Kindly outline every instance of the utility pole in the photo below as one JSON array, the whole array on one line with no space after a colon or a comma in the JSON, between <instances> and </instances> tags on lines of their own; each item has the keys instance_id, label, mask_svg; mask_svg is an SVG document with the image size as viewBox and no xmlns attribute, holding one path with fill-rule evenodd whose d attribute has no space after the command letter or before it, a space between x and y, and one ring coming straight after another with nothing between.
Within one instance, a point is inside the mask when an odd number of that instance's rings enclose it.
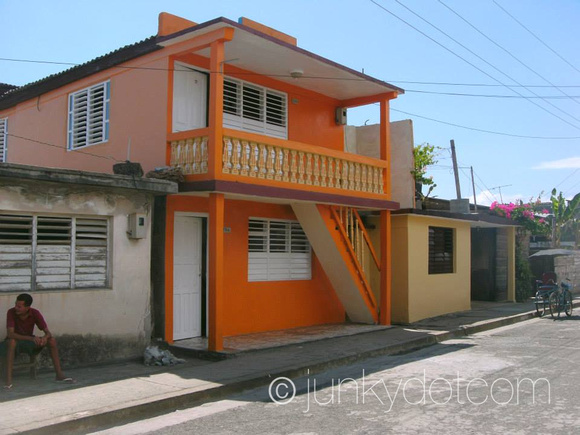
<instances>
[{"instance_id":1,"label":"utility pole","mask_svg":"<svg viewBox=\"0 0 580 435\"><path fill-rule=\"evenodd\" d=\"M475 187L474 180L474 175L473 166L470 167L471 171L471 175L472 187L474 199L474 210L477 214L477 204Z\"/></svg>"},{"instance_id":2,"label":"utility pole","mask_svg":"<svg viewBox=\"0 0 580 435\"><path fill-rule=\"evenodd\" d=\"M462 199L461 195L459 179L458 168L457 162L456 155L454 140L450 140L451 149L452 155L452 160L455 179L455 180L457 199Z\"/></svg>"}]
</instances>

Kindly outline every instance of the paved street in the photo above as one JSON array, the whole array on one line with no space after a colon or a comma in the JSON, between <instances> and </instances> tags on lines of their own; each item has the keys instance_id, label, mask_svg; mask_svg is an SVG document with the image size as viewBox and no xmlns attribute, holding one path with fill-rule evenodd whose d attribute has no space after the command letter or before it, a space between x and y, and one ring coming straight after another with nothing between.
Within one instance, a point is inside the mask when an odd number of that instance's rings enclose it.
<instances>
[{"instance_id":1,"label":"paved street","mask_svg":"<svg viewBox=\"0 0 580 435\"><path fill-rule=\"evenodd\" d=\"M580 375L580 315L554 322L550 318L536 319L446 342L404 355L378 357L353 365L275 384L216 402L108 430L100 433L123 434L155 432L161 434L210 433L226 434L239 433L398 433L402 434L425 433L570 433L580 426L580 393L577 388ZM274 403L269 394L279 401L288 403L283 405ZM292 384L296 386L297 394L292 400Z\"/></svg>"}]
</instances>

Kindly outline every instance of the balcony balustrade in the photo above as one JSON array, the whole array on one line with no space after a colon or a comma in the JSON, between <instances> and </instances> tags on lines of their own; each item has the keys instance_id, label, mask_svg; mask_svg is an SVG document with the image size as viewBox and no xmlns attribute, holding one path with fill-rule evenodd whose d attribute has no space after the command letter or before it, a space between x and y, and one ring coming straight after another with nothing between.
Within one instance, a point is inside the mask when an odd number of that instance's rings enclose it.
<instances>
[{"instance_id":1,"label":"balcony balustrade","mask_svg":"<svg viewBox=\"0 0 580 435\"><path fill-rule=\"evenodd\" d=\"M279 183L286 184L291 188L303 189L307 188L322 191L329 189L338 189L351 193L360 192L368 194L384 194L384 182L387 165L386 161L338 151L319 146L315 146L274 138L263 137L231 129L224 129L220 152L222 177L216 173L216 178L230 179L234 177L262 184L268 184L268 180ZM209 164L208 135L197 135L192 131L191 136L182 139L170 140L170 166L181 168L186 176L191 176L207 174ZM183 131L180 136L185 137Z\"/></svg>"}]
</instances>

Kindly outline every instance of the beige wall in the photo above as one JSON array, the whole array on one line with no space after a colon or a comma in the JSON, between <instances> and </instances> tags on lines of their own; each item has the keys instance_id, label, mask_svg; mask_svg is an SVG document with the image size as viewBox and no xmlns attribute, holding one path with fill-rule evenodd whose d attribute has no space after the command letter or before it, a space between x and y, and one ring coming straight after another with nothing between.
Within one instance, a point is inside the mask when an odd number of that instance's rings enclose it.
<instances>
[{"instance_id":1,"label":"beige wall","mask_svg":"<svg viewBox=\"0 0 580 435\"><path fill-rule=\"evenodd\" d=\"M397 323L411 323L422 319L459 311L470 309L470 226L468 222L414 215L402 215L392 217L392 322ZM454 252L455 272L451 274L436 274L432 275L428 274L429 226L455 228L455 248Z\"/></svg>"},{"instance_id":2,"label":"beige wall","mask_svg":"<svg viewBox=\"0 0 580 435\"><path fill-rule=\"evenodd\" d=\"M0 213L23 212L50 214L108 216L112 218L112 235L111 239L112 255L110 265L112 272L111 289L44 291L31 292L34 298L33 306L43 313L51 330L56 336L69 335L113 338L124 343L147 342L150 336L150 277L149 272L151 239L149 233L145 239L131 240L126 235L128 214L135 212L148 212L153 198L142 193L105 190L98 188L80 188L75 186L17 180L13 182L0 181ZM0 338L5 336L5 312L14 305L16 296L21 292L0 292ZM108 355L112 358L127 355Z\"/></svg>"},{"instance_id":3,"label":"beige wall","mask_svg":"<svg viewBox=\"0 0 580 435\"><path fill-rule=\"evenodd\" d=\"M415 187L411 171L413 167L413 125L410 119L390 123L391 153L391 164L392 200L400 203L400 208L413 208ZM378 124L358 127L345 126L345 151L370 157L380 158L380 132Z\"/></svg>"}]
</instances>

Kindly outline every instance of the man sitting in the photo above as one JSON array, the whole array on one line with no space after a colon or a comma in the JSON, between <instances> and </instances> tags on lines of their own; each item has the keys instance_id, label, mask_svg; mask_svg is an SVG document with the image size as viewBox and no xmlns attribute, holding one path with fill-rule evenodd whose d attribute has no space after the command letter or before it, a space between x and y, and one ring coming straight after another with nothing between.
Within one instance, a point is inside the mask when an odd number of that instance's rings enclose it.
<instances>
[{"instance_id":1,"label":"man sitting","mask_svg":"<svg viewBox=\"0 0 580 435\"><path fill-rule=\"evenodd\" d=\"M71 383L75 381L71 378L65 377L61 369L56 342L51 333L41 313L37 310L31 307L34 298L28 294L20 294L16 299L15 306L7 311L7 337L5 341L0 343L0 356L6 355L6 381L4 389L12 389L12 374L15 355L17 351L31 354L40 352L44 347L48 345L56 374L56 381ZM39 338L33 335L35 324L45 335Z\"/></svg>"}]
</instances>

